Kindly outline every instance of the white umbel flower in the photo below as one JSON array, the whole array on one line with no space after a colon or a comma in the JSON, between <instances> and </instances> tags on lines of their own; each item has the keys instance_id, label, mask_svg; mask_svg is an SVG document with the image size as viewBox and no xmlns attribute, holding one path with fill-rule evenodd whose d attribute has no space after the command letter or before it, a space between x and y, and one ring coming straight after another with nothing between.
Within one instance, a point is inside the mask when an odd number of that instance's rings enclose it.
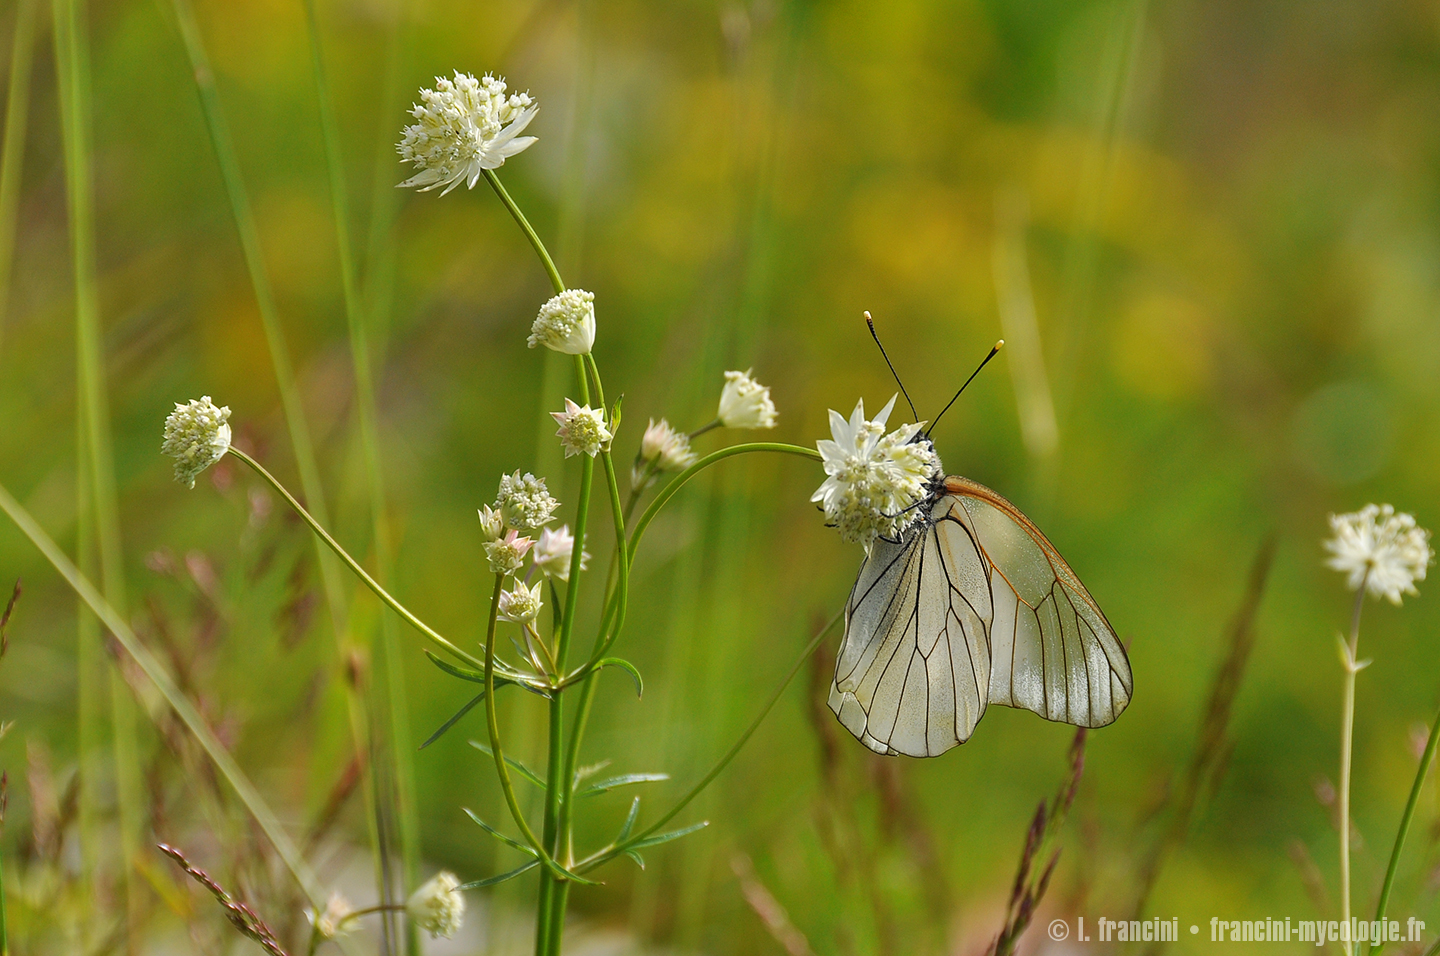
<instances>
[{"instance_id":1,"label":"white umbel flower","mask_svg":"<svg viewBox=\"0 0 1440 956\"><path fill-rule=\"evenodd\" d=\"M558 530L542 529L533 551L534 566L546 576L565 582L569 580L574 547L574 537L566 524ZM585 570L590 556L588 552L581 552L581 569Z\"/></svg>"},{"instance_id":2,"label":"white umbel flower","mask_svg":"<svg viewBox=\"0 0 1440 956\"><path fill-rule=\"evenodd\" d=\"M530 538L519 536L517 531L511 530L503 538L488 542L483 546L488 560L491 572L497 574L513 574L523 566L524 559L534 542Z\"/></svg>"},{"instance_id":3,"label":"white umbel flower","mask_svg":"<svg viewBox=\"0 0 1440 956\"><path fill-rule=\"evenodd\" d=\"M578 406L571 399L565 398L565 412L554 412L550 413L560 426L556 434L561 440L566 459L578 454L586 454L593 458L602 450L608 449L612 435L605 422L603 411L587 406Z\"/></svg>"},{"instance_id":4,"label":"white umbel flower","mask_svg":"<svg viewBox=\"0 0 1440 956\"><path fill-rule=\"evenodd\" d=\"M1418 595L1414 582L1425 580L1427 567L1433 562L1435 555L1429 544L1430 532L1417 526L1414 517L1407 513L1396 513L1391 505L1368 504L1358 512L1329 516L1333 537L1325 542L1325 547L1332 555L1326 562L1328 567L1346 574L1348 588L1357 589L1363 582L1367 592L1376 597L1383 597L1400 606L1402 594Z\"/></svg>"},{"instance_id":5,"label":"white umbel flower","mask_svg":"<svg viewBox=\"0 0 1440 956\"><path fill-rule=\"evenodd\" d=\"M527 473L522 476L518 470L511 475L502 475L495 506L500 512L507 527L525 530L537 529L552 520L554 513L559 507L559 502L549 494L544 480Z\"/></svg>"},{"instance_id":6,"label":"white umbel flower","mask_svg":"<svg viewBox=\"0 0 1440 956\"><path fill-rule=\"evenodd\" d=\"M519 136L539 110L528 94L507 94L504 80L488 74L478 81L474 76L456 71L453 80L437 77L435 89L421 89L421 104L413 105L409 112L418 122L404 128L397 150L404 161L414 164L418 172L399 186L417 187L422 191L443 187L445 194L463 182L473 189L485 169L498 168L508 158L520 152L537 140L532 136Z\"/></svg>"},{"instance_id":7,"label":"white umbel flower","mask_svg":"<svg viewBox=\"0 0 1440 956\"><path fill-rule=\"evenodd\" d=\"M231 413L229 407L216 407L208 395L184 404L177 403L165 422L162 453L174 459L174 476L176 481L193 489L196 477L225 454L230 448L232 438L231 429L227 422Z\"/></svg>"},{"instance_id":8,"label":"white umbel flower","mask_svg":"<svg viewBox=\"0 0 1440 956\"><path fill-rule=\"evenodd\" d=\"M885 424L897 398L893 397L872 422L865 419L863 399L858 403L848 421L835 410L829 412L833 439L816 442L828 477L810 499L822 504L828 524L837 528L845 541L859 541L868 553L877 536L897 541L906 530L927 516L924 507L916 507L927 498L930 485L941 476L941 465L931 443L927 439L911 442L925 423L911 423L885 435Z\"/></svg>"},{"instance_id":9,"label":"white umbel flower","mask_svg":"<svg viewBox=\"0 0 1440 956\"><path fill-rule=\"evenodd\" d=\"M313 911L307 911L306 915L314 927L317 935L322 939L329 940L346 934L355 928L356 920L353 916L354 908L342 894L335 890L329 897L325 909L317 914Z\"/></svg>"},{"instance_id":10,"label":"white umbel flower","mask_svg":"<svg viewBox=\"0 0 1440 956\"><path fill-rule=\"evenodd\" d=\"M407 915L421 928L429 932L433 938L440 937L451 938L462 926L465 907L465 901L459 889L460 883L455 875L447 871L442 871L417 889L409 898L406 904Z\"/></svg>"},{"instance_id":11,"label":"white umbel flower","mask_svg":"<svg viewBox=\"0 0 1440 956\"><path fill-rule=\"evenodd\" d=\"M696 455L691 449L689 438L685 433L676 431L663 417L658 423L651 419L642 438L640 456L642 460L654 463L658 471L682 472L696 461Z\"/></svg>"},{"instance_id":12,"label":"white umbel flower","mask_svg":"<svg viewBox=\"0 0 1440 956\"><path fill-rule=\"evenodd\" d=\"M777 412L768 387L760 385L749 372L727 371L718 409L718 418L726 427L745 429L770 429L776 426Z\"/></svg>"},{"instance_id":13,"label":"white umbel flower","mask_svg":"<svg viewBox=\"0 0 1440 956\"><path fill-rule=\"evenodd\" d=\"M527 588L523 582L519 582L510 591L502 591L499 596L498 615L500 619L522 624L534 622L542 609L541 584L537 582L533 587Z\"/></svg>"},{"instance_id":14,"label":"white umbel flower","mask_svg":"<svg viewBox=\"0 0 1440 956\"><path fill-rule=\"evenodd\" d=\"M527 341L529 347L534 348L540 345L562 353L579 355L588 354L592 349L596 332L593 293L578 289L567 289L547 301L541 308L532 326L532 331Z\"/></svg>"},{"instance_id":15,"label":"white umbel flower","mask_svg":"<svg viewBox=\"0 0 1440 956\"><path fill-rule=\"evenodd\" d=\"M504 533L504 522L503 517L499 509L488 506L482 506L478 511L482 531L487 541L494 541L500 538Z\"/></svg>"}]
</instances>

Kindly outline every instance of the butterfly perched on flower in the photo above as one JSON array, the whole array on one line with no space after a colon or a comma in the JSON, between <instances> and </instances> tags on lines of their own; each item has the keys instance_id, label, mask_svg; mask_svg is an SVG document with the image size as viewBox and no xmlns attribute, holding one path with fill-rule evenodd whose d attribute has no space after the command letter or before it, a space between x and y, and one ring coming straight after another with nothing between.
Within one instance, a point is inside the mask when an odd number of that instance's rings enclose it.
<instances>
[{"instance_id":1,"label":"butterfly perched on flower","mask_svg":"<svg viewBox=\"0 0 1440 956\"><path fill-rule=\"evenodd\" d=\"M1027 709L1045 718L1087 728L1111 724L1132 699L1133 679L1126 652L1099 606L1049 540L1021 511L998 493L967 478L945 475L922 421L885 432L894 397L874 420L866 420L862 401L849 419L831 411L832 440L817 443L828 477L814 496L843 537L865 544L866 555L845 608L845 630L827 703L843 725L870 749L886 755L935 756L969 739L989 703Z\"/></svg>"}]
</instances>

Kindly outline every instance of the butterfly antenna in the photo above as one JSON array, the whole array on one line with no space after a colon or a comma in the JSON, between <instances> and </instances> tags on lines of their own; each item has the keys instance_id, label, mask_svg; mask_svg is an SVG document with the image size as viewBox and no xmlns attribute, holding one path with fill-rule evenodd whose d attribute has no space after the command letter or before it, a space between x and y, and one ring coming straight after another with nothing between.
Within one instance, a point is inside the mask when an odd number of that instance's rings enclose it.
<instances>
[{"instance_id":1,"label":"butterfly antenna","mask_svg":"<svg viewBox=\"0 0 1440 956\"><path fill-rule=\"evenodd\" d=\"M960 396L968 385L1000 350L1004 345L1004 340L1000 339L994 346L952 398L932 422L924 434L928 438L938 422Z\"/></svg>"},{"instance_id":2,"label":"butterfly antenna","mask_svg":"<svg viewBox=\"0 0 1440 956\"><path fill-rule=\"evenodd\" d=\"M864 312L864 317L870 332L881 353L907 402L912 412L912 420L919 421L918 413L900 378L886 352L878 336L871 315L868 310Z\"/></svg>"}]
</instances>

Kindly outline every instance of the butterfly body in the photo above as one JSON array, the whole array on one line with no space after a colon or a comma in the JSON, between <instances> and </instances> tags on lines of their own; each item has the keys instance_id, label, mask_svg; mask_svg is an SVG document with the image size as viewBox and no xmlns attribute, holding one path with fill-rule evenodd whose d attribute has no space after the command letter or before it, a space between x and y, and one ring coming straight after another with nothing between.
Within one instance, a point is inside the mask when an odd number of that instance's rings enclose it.
<instances>
[{"instance_id":1,"label":"butterfly body","mask_svg":"<svg viewBox=\"0 0 1440 956\"><path fill-rule=\"evenodd\" d=\"M1047 719L1090 728L1113 722L1130 701L1134 683L1126 653L1098 605L1048 539L1015 506L989 488L960 476L934 479L917 507L921 514L897 539L877 538L862 565L846 607L846 626L828 702L839 721L870 749L886 755L935 756L969 739L989 703L1028 709Z\"/></svg>"}]
</instances>

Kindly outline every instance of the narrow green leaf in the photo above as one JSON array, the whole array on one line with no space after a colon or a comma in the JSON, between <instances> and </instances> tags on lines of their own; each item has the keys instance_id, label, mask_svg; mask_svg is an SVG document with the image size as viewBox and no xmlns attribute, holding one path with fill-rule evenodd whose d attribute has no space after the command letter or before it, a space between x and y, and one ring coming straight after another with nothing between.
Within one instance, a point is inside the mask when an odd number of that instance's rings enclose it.
<instances>
[{"instance_id":1,"label":"narrow green leaf","mask_svg":"<svg viewBox=\"0 0 1440 956\"><path fill-rule=\"evenodd\" d=\"M626 850L640 849L660 844L674 840L704 828L708 825L708 821L702 821L691 826L656 835L636 842Z\"/></svg>"},{"instance_id":2,"label":"narrow green leaf","mask_svg":"<svg viewBox=\"0 0 1440 956\"><path fill-rule=\"evenodd\" d=\"M670 780L669 774L659 773L634 773L615 776L599 781L579 791L578 796L592 796L607 792L618 787L643 783Z\"/></svg>"},{"instance_id":3,"label":"narrow green leaf","mask_svg":"<svg viewBox=\"0 0 1440 956\"><path fill-rule=\"evenodd\" d=\"M517 868L496 876L463 884L458 889L467 890L482 888L499 884L519 876L539 865L539 860L532 860Z\"/></svg>"},{"instance_id":4,"label":"narrow green leaf","mask_svg":"<svg viewBox=\"0 0 1440 956\"><path fill-rule=\"evenodd\" d=\"M604 769L610 765L611 760L607 758L591 765L580 767L575 771L573 785L578 787L581 782Z\"/></svg>"},{"instance_id":5,"label":"narrow green leaf","mask_svg":"<svg viewBox=\"0 0 1440 956\"><path fill-rule=\"evenodd\" d=\"M633 850L625 850L625 855L634 861L638 865L640 869L644 870L646 867L643 857L637 852Z\"/></svg>"},{"instance_id":6,"label":"narrow green leaf","mask_svg":"<svg viewBox=\"0 0 1440 956\"><path fill-rule=\"evenodd\" d=\"M619 658L612 657L602 659L596 663L596 670L611 666L619 667L627 671L632 677L636 685L637 697L643 697L643 680L637 668L629 662Z\"/></svg>"},{"instance_id":7,"label":"narrow green leaf","mask_svg":"<svg viewBox=\"0 0 1440 956\"><path fill-rule=\"evenodd\" d=\"M618 836L615 843L622 843L629 838L637 819L641 801L641 797L637 795L633 799L630 810Z\"/></svg>"},{"instance_id":8,"label":"narrow green leaf","mask_svg":"<svg viewBox=\"0 0 1440 956\"><path fill-rule=\"evenodd\" d=\"M456 713L446 721L420 745L419 749L423 750L438 739L452 727L472 709L484 699L485 691L482 692L473 698Z\"/></svg>"},{"instance_id":9,"label":"narrow green leaf","mask_svg":"<svg viewBox=\"0 0 1440 956\"><path fill-rule=\"evenodd\" d=\"M485 680L483 673L454 665L440 658L426 648L424 652L431 662L444 671L463 680L483 684ZM502 679L497 676L495 680L497 687L502 683Z\"/></svg>"},{"instance_id":10,"label":"narrow green leaf","mask_svg":"<svg viewBox=\"0 0 1440 956\"><path fill-rule=\"evenodd\" d=\"M517 760L508 756L504 756L505 763L523 777L542 789L548 789L547 783L533 771ZM493 752L488 744L475 740L471 740L470 745L493 758Z\"/></svg>"},{"instance_id":11,"label":"narrow green leaf","mask_svg":"<svg viewBox=\"0 0 1440 956\"><path fill-rule=\"evenodd\" d=\"M537 854L533 848L510 838L486 823L476 814L468 808L462 808L463 812L473 820L479 826L502 842L533 857Z\"/></svg>"}]
</instances>

